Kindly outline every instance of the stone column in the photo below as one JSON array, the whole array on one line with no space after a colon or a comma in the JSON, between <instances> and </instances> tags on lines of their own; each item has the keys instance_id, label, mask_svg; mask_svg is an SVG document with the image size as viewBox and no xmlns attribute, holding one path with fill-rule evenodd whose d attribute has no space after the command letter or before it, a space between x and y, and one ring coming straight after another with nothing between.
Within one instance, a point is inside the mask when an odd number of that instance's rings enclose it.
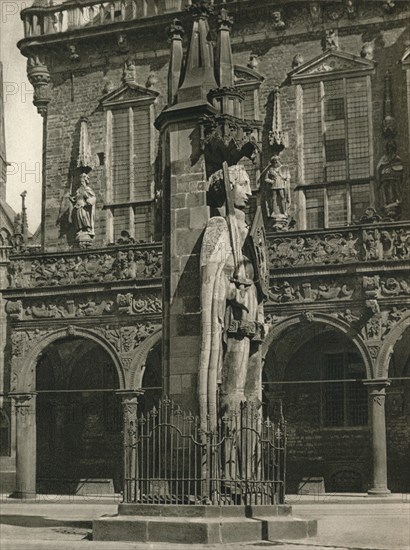
<instances>
[{"instance_id":1,"label":"stone column","mask_svg":"<svg viewBox=\"0 0 410 550\"><path fill-rule=\"evenodd\" d=\"M144 394L144 390L138 390L121 390L115 393L120 396L122 400L123 414L123 469L124 489L123 498L124 502L135 502L138 498L136 484L132 482L138 476L138 467L136 449L135 445L137 436L137 423L138 397Z\"/></svg>"},{"instance_id":2,"label":"stone column","mask_svg":"<svg viewBox=\"0 0 410 550\"><path fill-rule=\"evenodd\" d=\"M163 159L163 241L164 266L163 289L163 351L164 393L187 410L198 413L197 378L201 344L200 267L201 239L209 218L209 211L206 198L206 176L204 153L204 136L201 132L199 121L218 112L208 101L209 91L217 89L209 32L208 17L211 11L207 2L194 3L190 8L193 15L193 26L184 75L180 74L180 29L174 25L170 67L171 77L170 97L174 98L174 104L165 109L156 120L156 126L161 132ZM182 76L184 80L176 91Z\"/></svg>"},{"instance_id":3,"label":"stone column","mask_svg":"<svg viewBox=\"0 0 410 550\"><path fill-rule=\"evenodd\" d=\"M14 400L16 416L16 489L14 495L17 498L35 498L36 492L36 393L11 394Z\"/></svg>"},{"instance_id":4,"label":"stone column","mask_svg":"<svg viewBox=\"0 0 410 550\"><path fill-rule=\"evenodd\" d=\"M369 389L371 422L372 426L373 473L372 486L367 493L381 496L391 493L387 486L387 462L386 439L385 406L386 389L389 385L390 381L386 379L377 379L364 382Z\"/></svg>"}]
</instances>

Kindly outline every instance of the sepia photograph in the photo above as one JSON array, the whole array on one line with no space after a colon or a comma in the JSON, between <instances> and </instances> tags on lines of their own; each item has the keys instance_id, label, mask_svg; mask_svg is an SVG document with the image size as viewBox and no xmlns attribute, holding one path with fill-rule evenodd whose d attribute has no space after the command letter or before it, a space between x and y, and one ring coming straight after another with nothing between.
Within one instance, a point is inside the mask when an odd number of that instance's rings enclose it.
<instances>
[{"instance_id":1,"label":"sepia photograph","mask_svg":"<svg viewBox=\"0 0 410 550\"><path fill-rule=\"evenodd\" d=\"M410 0L0 0L0 550L251 550L269 546L285 550L410 550Z\"/></svg>"}]
</instances>

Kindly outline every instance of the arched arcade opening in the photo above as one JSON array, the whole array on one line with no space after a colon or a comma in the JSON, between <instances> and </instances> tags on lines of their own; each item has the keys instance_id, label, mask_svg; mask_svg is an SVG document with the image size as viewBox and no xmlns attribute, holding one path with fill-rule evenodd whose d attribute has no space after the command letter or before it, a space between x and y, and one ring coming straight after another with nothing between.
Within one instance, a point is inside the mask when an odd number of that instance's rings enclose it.
<instances>
[{"instance_id":1,"label":"arched arcade opening","mask_svg":"<svg viewBox=\"0 0 410 550\"><path fill-rule=\"evenodd\" d=\"M393 492L410 493L410 364L410 326L407 326L402 335L393 346L393 352L390 358L388 376L391 382L386 391L386 432L387 454L387 468L388 488Z\"/></svg>"},{"instance_id":2,"label":"arched arcade opening","mask_svg":"<svg viewBox=\"0 0 410 550\"><path fill-rule=\"evenodd\" d=\"M264 369L266 409L269 414L275 418L279 412L278 402L282 405L288 428L287 465L287 492L292 493L324 490L328 492L362 492L367 490L371 480L371 431L369 425L368 391L363 382L367 377L364 361L359 349L349 337L337 328L316 322L302 323L290 325L272 343L266 355Z\"/></svg>"},{"instance_id":3,"label":"arched arcade opening","mask_svg":"<svg viewBox=\"0 0 410 550\"><path fill-rule=\"evenodd\" d=\"M116 394L120 386L118 373L111 357L100 345L92 340L80 337L71 337L54 341L42 352L37 362L36 373L36 383L37 399L36 403L37 457L37 492L75 493L90 490L101 493L120 490L122 481L122 415L120 398Z\"/></svg>"}]
</instances>

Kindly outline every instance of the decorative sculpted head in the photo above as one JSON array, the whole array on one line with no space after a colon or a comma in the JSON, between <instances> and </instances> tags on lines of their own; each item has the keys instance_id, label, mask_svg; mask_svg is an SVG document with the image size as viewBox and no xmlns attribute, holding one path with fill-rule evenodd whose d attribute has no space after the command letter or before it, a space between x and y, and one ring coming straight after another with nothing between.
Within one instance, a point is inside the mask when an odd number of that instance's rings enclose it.
<instances>
[{"instance_id":1,"label":"decorative sculpted head","mask_svg":"<svg viewBox=\"0 0 410 550\"><path fill-rule=\"evenodd\" d=\"M246 170L242 166L238 165L234 165L229 168L229 174L232 191L234 206L239 209L244 209L252 195L252 193L249 176Z\"/></svg>"},{"instance_id":2,"label":"decorative sculpted head","mask_svg":"<svg viewBox=\"0 0 410 550\"><path fill-rule=\"evenodd\" d=\"M229 176L232 192L233 205L238 209L244 210L252 194L249 175L243 166L239 165L234 165L229 168ZM209 184L209 189L208 193L211 206L220 207L224 205L226 200L222 169L219 170L210 177Z\"/></svg>"}]
</instances>

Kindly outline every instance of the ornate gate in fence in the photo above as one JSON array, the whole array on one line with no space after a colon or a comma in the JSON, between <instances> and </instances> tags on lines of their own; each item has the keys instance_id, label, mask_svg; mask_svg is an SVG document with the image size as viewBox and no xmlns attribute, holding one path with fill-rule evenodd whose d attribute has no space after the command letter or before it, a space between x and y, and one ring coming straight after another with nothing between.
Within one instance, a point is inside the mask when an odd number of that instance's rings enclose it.
<instances>
[{"instance_id":1,"label":"ornate gate in fence","mask_svg":"<svg viewBox=\"0 0 410 550\"><path fill-rule=\"evenodd\" d=\"M201 429L199 417L184 412L166 397L157 407L145 415L141 414L134 425L129 426L125 434L124 477L124 503L193 505L198 504L231 505L268 504L280 504L284 502L285 481L286 426L283 417L275 424L268 419L263 419L259 411L251 404L243 403L239 410L225 415L218 420L216 429L211 429L209 420L207 429Z\"/></svg>"}]
</instances>

